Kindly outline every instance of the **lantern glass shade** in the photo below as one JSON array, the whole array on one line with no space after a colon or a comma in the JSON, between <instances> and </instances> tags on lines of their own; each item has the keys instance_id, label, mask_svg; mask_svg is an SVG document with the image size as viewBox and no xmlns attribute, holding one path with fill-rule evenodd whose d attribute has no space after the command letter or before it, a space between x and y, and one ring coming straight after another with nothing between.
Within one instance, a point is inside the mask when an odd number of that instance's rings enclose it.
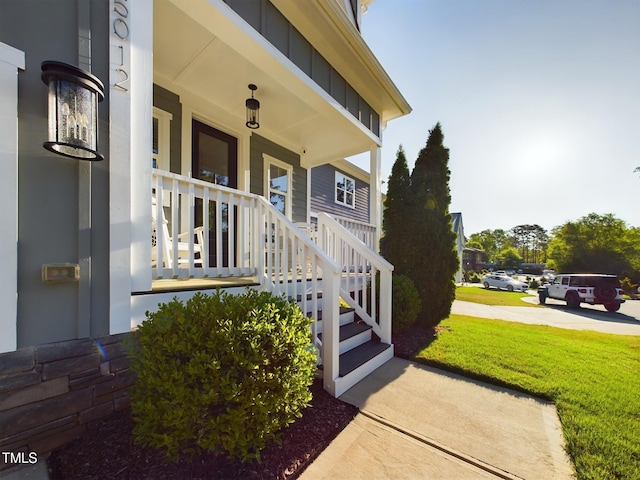
<instances>
[{"instance_id":1,"label":"lantern glass shade","mask_svg":"<svg viewBox=\"0 0 640 480\"><path fill-rule=\"evenodd\" d=\"M255 129L259 128L259 112L260 104L258 100L254 98L250 98L246 100L246 125L248 128Z\"/></svg>"},{"instance_id":2,"label":"lantern glass shade","mask_svg":"<svg viewBox=\"0 0 640 480\"><path fill-rule=\"evenodd\" d=\"M248 87L251 91L251 98L248 98L245 103L246 107L246 126L251 129L258 129L260 125L259 122L259 116L260 102L254 98L254 93L257 89L256 85L252 84L249 84Z\"/></svg>"},{"instance_id":3,"label":"lantern glass shade","mask_svg":"<svg viewBox=\"0 0 640 480\"><path fill-rule=\"evenodd\" d=\"M98 111L97 103L104 98L104 88L101 82L96 77L89 73L72 66L58 62L42 62L42 80L48 84L48 141L43 144L46 149L63 156L84 160L102 160L103 156L97 151Z\"/></svg>"}]
</instances>

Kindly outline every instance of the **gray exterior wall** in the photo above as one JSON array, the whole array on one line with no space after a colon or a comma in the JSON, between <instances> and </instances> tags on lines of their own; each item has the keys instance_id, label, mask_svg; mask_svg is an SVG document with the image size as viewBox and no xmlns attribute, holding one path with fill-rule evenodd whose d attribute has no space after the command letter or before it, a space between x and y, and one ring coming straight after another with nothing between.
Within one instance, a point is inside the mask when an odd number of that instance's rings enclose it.
<instances>
[{"instance_id":1,"label":"gray exterior wall","mask_svg":"<svg viewBox=\"0 0 640 480\"><path fill-rule=\"evenodd\" d=\"M380 137L380 116L370 106L353 88L281 13L269 0L224 0L233 10L262 35L306 74L343 106L358 120L376 135Z\"/></svg>"},{"instance_id":2,"label":"gray exterior wall","mask_svg":"<svg viewBox=\"0 0 640 480\"><path fill-rule=\"evenodd\" d=\"M109 213L108 186L109 157L108 144L108 87L105 100L99 104L99 125L98 148L106 160L91 164L91 229L79 232L79 161L56 155L45 150L41 145L47 138L47 88L41 79L41 61L53 60L79 66L79 32L85 28L91 33L91 71L108 86L108 29L109 3L102 0L58 0L51 2L36 0L3 0L0 4L0 41L25 52L26 69L18 75L19 101L18 109L19 133L18 186L19 190L18 263L18 347L34 345L108 333L109 307ZM90 282L47 285L41 281L41 265L51 263L79 263L79 247L89 244L92 268Z\"/></svg>"},{"instance_id":3,"label":"gray exterior wall","mask_svg":"<svg viewBox=\"0 0 640 480\"><path fill-rule=\"evenodd\" d=\"M307 222L307 170L300 166L300 156L293 152L268 140L253 132L251 136L250 157L250 192L259 195L264 195L264 162L263 153L268 155L293 166L292 183L292 222Z\"/></svg>"},{"instance_id":4,"label":"gray exterior wall","mask_svg":"<svg viewBox=\"0 0 640 480\"><path fill-rule=\"evenodd\" d=\"M369 214L369 185L357 178L329 164L320 166L310 169L311 181L311 199L310 201L311 211L317 213L323 212L367 223L370 223ZM335 202L335 171L340 172L354 180L356 189L355 196L355 208L348 207Z\"/></svg>"},{"instance_id":5,"label":"gray exterior wall","mask_svg":"<svg viewBox=\"0 0 640 480\"><path fill-rule=\"evenodd\" d=\"M181 173L181 150L182 139L181 135L182 115L182 107L179 96L155 84L153 86L153 105L158 108L172 114L172 119L170 123L170 171L174 173Z\"/></svg>"}]
</instances>

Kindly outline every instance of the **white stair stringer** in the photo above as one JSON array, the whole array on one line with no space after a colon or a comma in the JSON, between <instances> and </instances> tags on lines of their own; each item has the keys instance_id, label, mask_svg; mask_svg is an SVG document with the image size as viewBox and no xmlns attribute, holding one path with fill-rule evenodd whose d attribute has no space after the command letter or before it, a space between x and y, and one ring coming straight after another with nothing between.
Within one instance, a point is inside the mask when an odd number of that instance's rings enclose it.
<instances>
[{"instance_id":1,"label":"white stair stringer","mask_svg":"<svg viewBox=\"0 0 640 480\"><path fill-rule=\"evenodd\" d=\"M394 347L392 343L388 348L348 374L344 376L335 379L335 396L338 397L344 393L360 381L394 357Z\"/></svg>"}]
</instances>

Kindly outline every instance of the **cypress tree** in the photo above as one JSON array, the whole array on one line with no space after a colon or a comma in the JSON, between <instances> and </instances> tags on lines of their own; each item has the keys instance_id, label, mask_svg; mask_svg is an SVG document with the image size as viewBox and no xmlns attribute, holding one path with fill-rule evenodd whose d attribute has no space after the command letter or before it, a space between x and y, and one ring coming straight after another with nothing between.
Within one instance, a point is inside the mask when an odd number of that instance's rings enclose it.
<instances>
[{"instance_id":1,"label":"cypress tree","mask_svg":"<svg viewBox=\"0 0 640 480\"><path fill-rule=\"evenodd\" d=\"M430 132L426 146L421 150L410 178L411 201L407 205L412 221L407 225L408 239L413 248L409 264L408 276L413 280L419 292L423 307L419 318L424 325L434 326L449 316L452 303L455 297L455 273L459 266L455 243L456 239L449 210L451 199L449 187L450 171L448 167L449 151L443 144L443 132L438 122Z\"/></svg>"},{"instance_id":2,"label":"cypress tree","mask_svg":"<svg viewBox=\"0 0 640 480\"><path fill-rule=\"evenodd\" d=\"M407 207L410 197L410 174L403 148L401 144L396 155L396 159L389 178L383 213L383 229L384 235L381 239L380 247L382 256L394 265L394 275L406 274L407 266L411 261L408 241L405 232L408 224L411 220L411 214Z\"/></svg>"}]
</instances>

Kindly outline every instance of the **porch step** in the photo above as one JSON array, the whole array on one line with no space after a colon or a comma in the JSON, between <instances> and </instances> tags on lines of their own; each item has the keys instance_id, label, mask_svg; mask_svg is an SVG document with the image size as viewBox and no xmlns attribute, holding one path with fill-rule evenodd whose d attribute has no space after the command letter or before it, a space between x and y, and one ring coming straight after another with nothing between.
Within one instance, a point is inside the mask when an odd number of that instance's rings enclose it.
<instances>
[{"instance_id":1,"label":"porch step","mask_svg":"<svg viewBox=\"0 0 640 480\"><path fill-rule=\"evenodd\" d=\"M370 331L372 327L363 322L357 323L353 322L346 325L341 325L339 331L339 341L342 342L346 341L349 339L362 333ZM318 336L321 341L322 339L322 333L319 333Z\"/></svg>"},{"instance_id":2,"label":"porch step","mask_svg":"<svg viewBox=\"0 0 640 480\"><path fill-rule=\"evenodd\" d=\"M344 377L384 352L392 346L390 344L382 343L373 340L371 340L339 356L339 376Z\"/></svg>"},{"instance_id":3,"label":"porch step","mask_svg":"<svg viewBox=\"0 0 640 480\"><path fill-rule=\"evenodd\" d=\"M368 342L372 337L371 330L372 332L372 327L363 322L352 322L339 327L339 354L342 354L357 347L362 344ZM318 337L322 342L322 332L318 333Z\"/></svg>"},{"instance_id":4,"label":"porch step","mask_svg":"<svg viewBox=\"0 0 640 480\"><path fill-rule=\"evenodd\" d=\"M355 312L355 308L345 307L339 307L339 314L342 321L344 317L348 317L351 312ZM322 310L318 310L317 314L315 317L316 321L322 321ZM314 317L313 312L308 312L307 316ZM353 317L351 317L346 323L352 322L353 321ZM346 322L341 322L342 325Z\"/></svg>"}]
</instances>

